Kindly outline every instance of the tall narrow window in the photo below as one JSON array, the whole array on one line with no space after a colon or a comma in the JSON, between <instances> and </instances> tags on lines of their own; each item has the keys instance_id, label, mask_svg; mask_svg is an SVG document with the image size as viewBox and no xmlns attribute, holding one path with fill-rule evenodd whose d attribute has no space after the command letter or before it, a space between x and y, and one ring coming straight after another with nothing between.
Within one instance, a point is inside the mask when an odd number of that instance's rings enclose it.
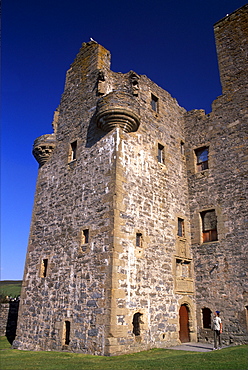
<instances>
[{"instance_id":1,"label":"tall narrow window","mask_svg":"<svg viewBox=\"0 0 248 370\"><path fill-rule=\"evenodd\" d=\"M64 324L64 343L65 345L69 345L70 341L70 321L65 321Z\"/></svg>"},{"instance_id":2,"label":"tall narrow window","mask_svg":"<svg viewBox=\"0 0 248 370\"><path fill-rule=\"evenodd\" d=\"M209 148L207 147L201 147L203 148L196 149L195 152L197 163L197 171L199 172L205 170L209 168L208 164Z\"/></svg>"},{"instance_id":3,"label":"tall narrow window","mask_svg":"<svg viewBox=\"0 0 248 370\"><path fill-rule=\"evenodd\" d=\"M151 94L151 105L152 109L156 112L158 112L158 99L155 95Z\"/></svg>"},{"instance_id":4,"label":"tall narrow window","mask_svg":"<svg viewBox=\"0 0 248 370\"><path fill-rule=\"evenodd\" d=\"M133 323L132 321L133 327L133 334L136 336L140 336L140 324L142 323L141 318L142 314L138 312L133 315Z\"/></svg>"},{"instance_id":5,"label":"tall narrow window","mask_svg":"<svg viewBox=\"0 0 248 370\"><path fill-rule=\"evenodd\" d=\"M48 259L43 259L41 265L41 277L46 277L47 275Z\"/></svg>"},{"instance_id":6,"label":"tall narrow window","mask_svg":"<svg viewBox=\"0 0 248 370\"><path fill-rule=\"evenodd\" d=\"M136 233L136 247L142 247L142 233Z\"/></svg>"},{"instance_id":7,"label":"tall narrow window","mask_svg":"<svg viewBox=\"0 0 248 370\"><path fill-rule=\"evenodd\" d=\"M77 157L77 141L75 141L71 143L71 148L70 161L72 161L76 159Z\"/></svg>"},{"instance_id":8,"label":"tall narrow window","mask_svg":"<svg viewBox=\"0 0 248 370\"><path fill-rule=\"evenodd\" d=\"M246 324L248 330L248 306L246 306L245 308L246 320Z\"/></svg>"},{"instance_id":9,"label":"tall narrow window","mask_svg":"<svg viewBox=\"0 0 248 370\"><path fill-rule=\"evenodd\" d=\"M177 235L181 237L184 237L185 236L184 227L184 220L180 218L178 218L178 230Z\"/></svg>"},{"instance_id":10,"label":"tall narrow window","mask_svg":"<svg viewBox=\"0 0 248 370\"><path fill-rule=\"evenodd\" d=\"M202 230L203 242L209 242L218 240L217 231L217 219L216 215L215 210L211 210L207 211L201 212L202 226Z\"/></svg>"},{"instance_id":11,"label":"tall narrow window","mask_svg":"<svg viewBox=\"0 0 248 370\"><path fill-rule=\"evenodd\" d=\"M85 244L89 243L89 229L85 229L82 231L81 238L81 244Z\"/></svg>"},{"instance_id":12,"label":"tall narrow window","mask_svg":"<svg viewBox=\"0 0 248 370\"><path fill-rule=\"evenodd\" d=\"M158 144L158 154L157 159L158 157L158 162L164 164L165 162L164 146L159 143Z\"/></svg>"},{"instance_id":13,"label":"tall narrow window","mask_svg":"<svg viewBox=\"0 0 248 370\"><path fill-rule=\"evenodd\" d=\"M184 156L185 154L185 145L183 141L181 141L181 147L180 145L181 151L181 155Z\"/></svg>"},{"instance_id":14,"label":"tall narrow window","mask_svg":"<svg viewBox=\"0 0 248 370\"><path fill-rule=\"evenodd\" d=\"M210 309L205 307L205 308L202 309L202 316L203 324L203 328L211 329L211 311Z\"/></svg>"}]
</instances>

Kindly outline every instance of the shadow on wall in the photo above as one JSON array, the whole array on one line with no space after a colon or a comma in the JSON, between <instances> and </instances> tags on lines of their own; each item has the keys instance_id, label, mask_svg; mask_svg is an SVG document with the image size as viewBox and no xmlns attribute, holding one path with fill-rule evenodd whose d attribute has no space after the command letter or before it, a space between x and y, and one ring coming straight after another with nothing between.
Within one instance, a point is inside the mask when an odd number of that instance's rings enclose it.
<instances>
[{"instance_id":1,"label":"shadow on wall","mask_svg":"<svg viewBox=\"0 0 248 370\"><path fill-rule=\"evenodd\" d=\"M9 303L9 309L7 322L6 327L6 337L10 344L12 344L16 336L17 322L18 318L19 300L19 299L15 300L10 300Z\"/></svg>"},{"instance_id":2,"label":"shadow on wall","mask_svg":"<svg viewBox=\"0 0 248 370\"><path fill-rule=\"evenodd\" d=\"M91 147L103 138L107 133L108 132L105 132L99 128L97 126L95 120L95 115L94 115L91 120L88 128L87 135L86 147L89 148Z\"/></svg>"}]
</instances>

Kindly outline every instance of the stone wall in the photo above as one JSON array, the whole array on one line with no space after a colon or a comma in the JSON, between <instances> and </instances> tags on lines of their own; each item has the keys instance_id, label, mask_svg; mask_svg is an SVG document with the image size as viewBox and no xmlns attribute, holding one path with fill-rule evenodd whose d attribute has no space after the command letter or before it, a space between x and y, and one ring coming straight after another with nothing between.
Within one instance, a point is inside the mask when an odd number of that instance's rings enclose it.
<instances>
[{"instance_id":1,"label":"stone wall","mask_svg":"<svg viewBox=\"0 0 248 370\"><path fill-rule=\"evenodd\" d=\"M214 28L219 68L223 94L231 98L236 91L240 94L241 90L245 94L247 83L248 85L247 66L247 52L248 30L248 17L247 13L248 5L246 4L241 8L226 17L215 24Z\"/></svg>"},{"instance_id":2,"label":"stone wall","mask_svg":"<svg viewBox=\"0 0 248 370\"><path fill-rule=\"evenodd\" d=\"M0 336L5 336L6 334L6 329L8 317L9 309L9 303L1 303L0 306Z\"/></svg>"},{"instance_id":3,"label":"stone wall","mask_svg":"<svg viewBox=\"0 0 248 370\"><path fill-rule=\"evenodd\" d=\"M145 76L141 76L139 81L140 127L138 131L133 133L119 133L116 170L115 227L114 226L115 246L113 260L112 285L111 338L109 338L110 353L120 353L156 347L164 347L178 342L179 325L178 320L178 312L182 301L188 304L191 315L190 331L192 340L196 339L196 335L193 276L177 280L175 275L176 263L176 256L188 259L191 264L191 259L189 230L188 193L186 177L186 165L185 160L181 153L181 142L184 138L182 116L184 109L180 108L175 100ZM185 247L183 252L176 248L178 238L177 233L177 220L179 216L185 219L186 229L185 238L182 242ZM142 315L141 335L135 338L132 325L133 317L137 312ZM159 109L156 113L151 107L151 93L158 98ZM164 163L158 162L158 143L163 146ZM142 246L136 246L136 234L142 234ZM175 287L177 281L184 282L184 287L176 291Z\"/></svg>"}]
</instances>

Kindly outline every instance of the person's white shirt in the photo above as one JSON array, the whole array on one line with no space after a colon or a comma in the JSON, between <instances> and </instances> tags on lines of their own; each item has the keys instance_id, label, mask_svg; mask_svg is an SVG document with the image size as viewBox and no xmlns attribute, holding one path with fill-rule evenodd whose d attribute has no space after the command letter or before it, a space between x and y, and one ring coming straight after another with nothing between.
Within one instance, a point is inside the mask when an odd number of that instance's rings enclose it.
<instances>
[{"instance_id":1,"label":"person's white shirt","mask_svg":"<svg viewBox=\"0 0 248 370\"><path fill-rule=\"evenodd\" d=\"M221 328L221 324L220 326L221 322L221 318L217 316L215 318L214 316L213 323L213 330L220 330Z\"/></svg>"}]
</instances>

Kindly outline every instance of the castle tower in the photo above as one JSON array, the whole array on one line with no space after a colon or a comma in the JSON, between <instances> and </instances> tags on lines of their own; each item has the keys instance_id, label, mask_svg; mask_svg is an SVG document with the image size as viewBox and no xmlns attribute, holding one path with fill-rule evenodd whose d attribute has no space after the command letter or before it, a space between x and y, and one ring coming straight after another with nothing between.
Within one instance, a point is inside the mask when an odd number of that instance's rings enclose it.
<instances>
[{"instance_id":1,"label":"castle tower","mask_svg":"<svg viewBox=\"0 0 248 370\"><path fill-rule=\"evenodd\" d=\"M189 188L189 199L191 216L192 248L194 259L196 281L197 321L199 340L212 340L211 321L211 315L216 310L220 310L224 331L222 337L225 344L247 342L248 314L247 257L247 242L248 238L246 222L247 218L247 146L248 128L247 121L248 113L247 82L248 70L247 66L248 44L248 4L218 22L214 26L218 58L223 93L212 103L212 112L206 116L204 111L198 110L185 113L185 133Z\"/></svg>"},{"instance_id":2,"label":"castle tower","mask_svg":"<svg viewBox=\"0 0 248 370\"><path fill-rule=\"evenodd\" d=\"M223 94L213 104L213 111L207 115L201 110L186 112L171 95L146 77L131 71L125 74L112 72L110 68L110 53L94 41L84 44L67 74L65 88L60 104L54 115L53 133L39 137L34 143L33 153L39 164L39 170L21 298L21 303L15 348L38 350L63 350L102 355L128 353L156 347L163 348L183 342L212 339L210 327L211 313L218 308L223 314L226 332L224 338L225 343L246 341L246 326L247 300L244 274L246 270L244 249L247 239L244 221L246 210L245 171L245 130L247 126L247 105L244 101L242 80L244 65L237 58L235 63L228 62L230 44L235 58L239 48L230 29L238 30L243 47L245 35L244 19L247 15L247 5L216 24L215 29L223 89ZM225 38L227 33L230 38L227 45Z\"/></svg>"},{"instance_id":3,"label":"castle tower","mask_svg":"<svg viewBox=\"0 0 248 370\"><path fill-rule=\"evenodd\" d=\"M54 133L36 139L33 152L40 165L38 177L22 295L22 302L16 347L39 350L66 350L105 355L137 351L153 347L163 347L183 341L196 340L195 309L192 259L190 247L189 211L185 156L181 149L184 141L183 124L184 111L169 94L147 78L132 71L126 74L114 73L109 69L110 55L106 49L94 42L84 44L67 74L65 90L53 122ZM180 330L179 313L181 305L186 322Z\"/></svg>"}]
</instances>

